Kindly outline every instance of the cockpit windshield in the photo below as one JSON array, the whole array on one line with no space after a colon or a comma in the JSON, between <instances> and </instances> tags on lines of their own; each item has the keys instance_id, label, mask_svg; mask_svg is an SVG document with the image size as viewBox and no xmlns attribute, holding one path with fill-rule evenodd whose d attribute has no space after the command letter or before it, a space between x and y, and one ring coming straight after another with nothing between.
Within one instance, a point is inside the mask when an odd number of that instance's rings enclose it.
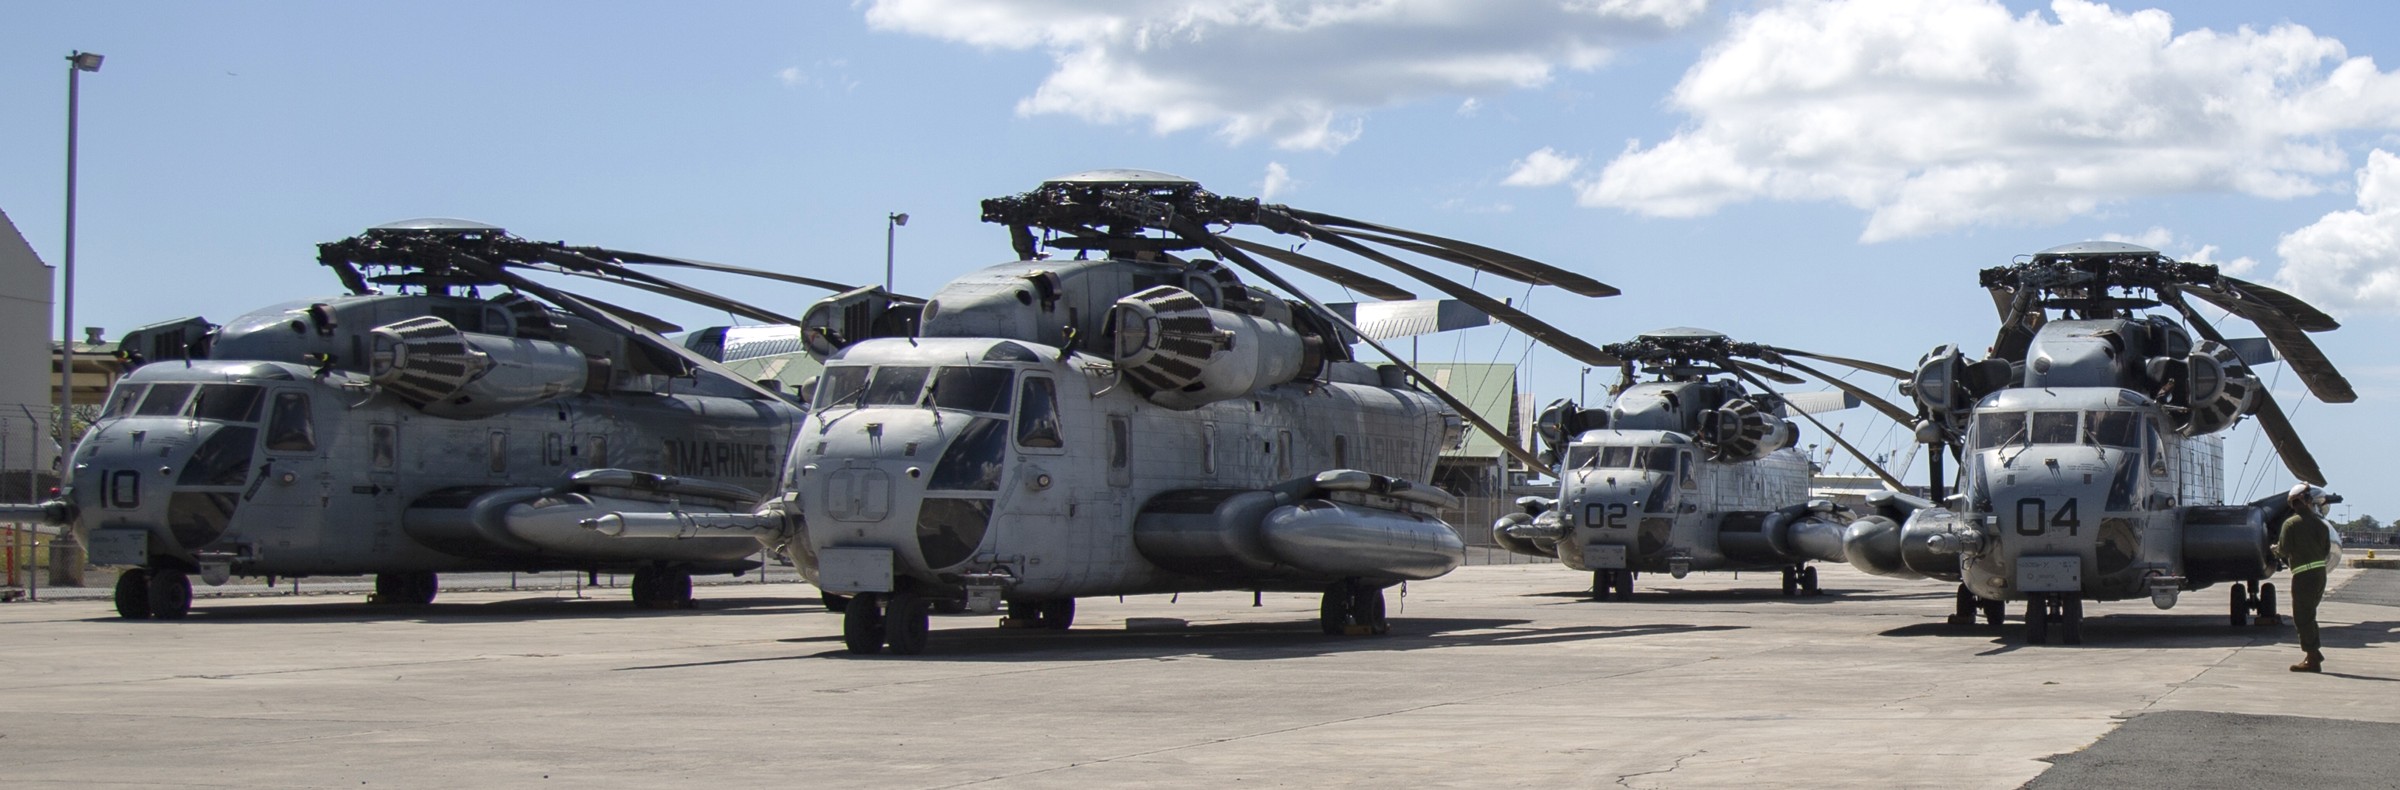
<instances>
[{"instance_id":1,"label":"cockpit windshield","mask_svg":"<svg viewBox=\"0 0 2400 790\"><path fill-rule=\"evenodd\" d=\"M2032 412L1988 411L1977 414L1968 438L1969 450L1982 450L2019 444L2032 445L2082 444L2138 450L2143 416L2136 411L2088 411L2036 411Z\"/></svg>"},{"instance_id":2,"label":"cockpit windshield","mask_svg":"<svg viewBox=\"0 0 2400 790\"><path fill-rule=\"evenodd\" d=\"M876 406L904 406L917 404L929 373L929 368L912 366L882 366L877 368L866 388L864 398L865 405Z\"/></svg>"},{"instance_id":3,"label":"cockpit windshield","mask_svg":"<svg viewBox=\"0 0 2400 790\"><path fill-rule=\"evenodd\" d=\"M1671 471L1676 468L1677 451L1670 447L1629 447L1625 446L1570 448L1570 468L1643 469L1658 471ZM1583 450L1580 457L1576 450ZM1572 463L1580 459L1580 464Z\"/></svg>"}]
</instances>

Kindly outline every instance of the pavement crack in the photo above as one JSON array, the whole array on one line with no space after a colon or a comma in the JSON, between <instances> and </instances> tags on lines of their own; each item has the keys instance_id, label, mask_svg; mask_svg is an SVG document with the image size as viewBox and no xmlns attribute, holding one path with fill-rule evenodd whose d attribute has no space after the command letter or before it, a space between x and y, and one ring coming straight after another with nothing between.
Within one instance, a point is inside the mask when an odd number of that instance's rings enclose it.
<instances>
[{"instance_id":1,"label":"pavement crack","mask_svg":"<svg viewBox=\"0 0 2400 790\"><path fill-rule=\"evenodd\" d=\"M1679 756L1667 768L1619 775L1616 779L1616 784L1629 788L1633 787L1629 780L1639 777L1667 774L1679 769L1684 762L1689 759L1705 753L1705 750L1699 750Z\"/></svg>"}]
</instances>

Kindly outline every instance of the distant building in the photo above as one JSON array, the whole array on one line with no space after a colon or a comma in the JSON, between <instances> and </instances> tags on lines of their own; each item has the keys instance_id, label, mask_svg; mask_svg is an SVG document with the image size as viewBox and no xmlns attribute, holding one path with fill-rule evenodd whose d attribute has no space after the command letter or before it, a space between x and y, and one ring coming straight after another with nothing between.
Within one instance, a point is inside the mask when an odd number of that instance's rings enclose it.
<instances>
[{"instance_id":1,"label":"distant building","mask_svg":"<svg viewBox=\"0 0 2400 790\"><path fill-rule=\"evenodd\" d=\"M57 456L51 419L57 384L53 354L53 267L43 263L4 211L0 211L0 501L20 501L26 494L25 474L30 470L50 474Z\"/></svg>"},{"instance_id":2,"label":"distant building","mask_svg":"<svg viewBox=\"0 0 2400 790\"><path fill-rule=\"evenodd\" d=\"M1463 509L1442 514L1445 520L1461 531L1460 537L1470 545L1490 544L1489 525L1503 514L1514 510L1514 500L1528 477L1546 474L1546 470L1525 471L1494 439L1469 425L1460 444L1443 449L1431 483L1461 498ZM1530 396L1518 391L1517 365L1486 363L1421 363L1416 366L1441 387L1466 403L1474 412L1524 445L1530 418Z\"/></svg>"}]
</instances>

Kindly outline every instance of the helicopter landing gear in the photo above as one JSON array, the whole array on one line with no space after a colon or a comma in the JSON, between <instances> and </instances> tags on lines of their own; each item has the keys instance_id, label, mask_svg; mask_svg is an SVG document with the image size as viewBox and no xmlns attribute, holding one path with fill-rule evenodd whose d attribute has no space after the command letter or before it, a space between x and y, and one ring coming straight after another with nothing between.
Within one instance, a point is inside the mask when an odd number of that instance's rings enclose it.
<instances>
[{"instance_id":1,"label":"helicopter landing gear","mask_svg":"<svg viewBox=\"0 0 2400 790\"><path fill-rule=\"evenodd\" d=\"M883 648L887 638L885 617L880 596L874 593L860 593L850 599L844 610L843 632L845 647L849 653L864 655L879 653Z\"/></svg>"},{"instance_id":2,"label":"helicopter landing gear","mask_svg":"<svg viewBox=\"0 0 2400 790\"><path fill-rule=\"evenodd\" d=\"M2282 623L2277 607L2276 592L2275 586L2272 582L2258 583L2258 588L2252 596L2256 609L2255 624L2263 626L2274 626Z\"/></svg>"},{"instance_id":3,"label":"helicopter landing gear","mask_svg":"<svg viewBox=\"0 0 2400 790\"><path fill-rule=\"evenodd\" d=\"M884 607L882 629L891 652L897 655L915 655L923 652L929 639L929 614L932 602L913 592L901 591L891 595Z\"/></svg>"},{"instance_id":4,"label":"helicopter landing gear","mask_svg":"<svg viewBox=\"0 0 2400 790\"><path fill-rule=\"evenodd\" d=\"M1384 634L1389 632L1389 623L1382 588L1366 584L1354 579L1335 583L1328 588L1321 599L1320 614L1320 627L1326 635L1340 635L1354 633Z\"/></svg>"},{"instance_id":5,"label":"helicopter landing gear","mask_svg":"<svg viewBox=\"0 0 2400 790\"><path fill-rule=\"evenodd\" d=\"M1006 614L1002 627L1021 628L1041 628L1066 631L1072 624L1075 614L1075 602L1071 597L1062 599L1042 600L1010 599L1006 601Z\"/></svg>"},{"instance_id":6,"label":"helicopter landing gear","mask_svg":"<svg viewBox=\"0 0 2400 790\"><path fill-rule=\"evenodd\" d=\"M114 587L114 604L119 617L123 619L148 619L152 613L149 600L149 572L142 568L132 568L121 573Z\"/></svg>"},{"instance_id":7,"label":"helicopter landing gear","mask_svg":"<svg viewBox=\"0 0 2400 790\"><path fill-rule=\"evenodd\" d=\"M371 603L390 605L427 605L433 601L438 591L438 575L432 572L376 573L374 594L369 599Z\"/></svg>"},{"instance_id":8,"label":"helicopter landing gear","mask_svg":"<svg viewBox=\"0 0 2400 790\"><path fill-rule=\"evenodd\" d=\"M845 608L851 597L830 593L821 593L821 603L828 612L838 614L845 612Z\"/></svg>"},{"instance_id":9,"label":"helicopter landing gear","mask_svg":"<svg viewBox=\"0 0 2400 790\"><path fill-rule=\"evenodd\" d=\"M635 605L641 608L664 609L691 608L693 604L691 575L688 570L660 565L636 568L630 586L631 597Z\"/></svg>"},{"instance_id":10,"label":"helicopter landing gear","mask_svg":"<svg viewBox=\"0 0 2400 790\"><path fill-rule=\"evenodd\" d=\"M1790 566L1782 569L1782 589L1784 597L1816 596L1822 594L1818 584L1818 574L1815 566Z\"/></svg>"},{"instance_id":11,"label":"helicopter landing gear","mask_svg":"<svg viewBox=\"0 0 2400 790\"><path fill-rule=\"evenodd\" d=\"M2231 585L2229 603L2230 625L2234 627L2242 627L2249 624L2249 616L2251 608L2246 582L2236 582Z\"/></svg>"},{"instance_id":12,"label":"helicopter landing gear","mask_svg":"<svg viewBox=\"0 0 2400 790\"><path fill-rule=\"evenodd\" d=\"M2255 615L2255 625L2266 626L2280 625L2281 620L2276 607L2275 585L2270 582L2265 583L2254 581L2236 582L2231 585L2229 606L2230 624L2237 627L2253 624L2252 615Z\"/></svg>"},{"instance_id":13,"label":"helicopter landing gear","mask_svg":"<svg viewBox=\"0 0 2400 790\"><path fill-rule=\"evenodd\" d=\"M1988 625L2000 625L2005 618L2005 601L1984 600L1969 590L1966 585L1960 584L1956 591L1956 608L1947 621L1952 626L1971 626L1976 624L1979 616Z\"/></svg>"},{"instance_id":14,"label":"helicopter landing gear","mask_svg":"<svg viewBox=\"0 0 2400 790\"><path fill-rule=\"evenodd\" d=\"M1603 569L1594 571L1592 594L1592 600L1626 602L1632 600L1633 582L1636 573L1629 569Z\"/></svg>"},{"instance_id":15,"label":"helicopter landing gear","mask_svg":"<svg viewBox=\"0 0 2400 790\"><path fill-rule=\"evenodd\" d=\"M171 620L184 619L189 611L192 600L192 588L188 577L184 571L173 569L155 569L150 572L147 582L147 601L151 616L158 619Z\"/></svg>"},{"instance_id":16,"label":"helicopter landing gear","mask_svg":"<svg viewBox=\"0 0 2400 790\"><path fill-rule=\"evenodd\" d=\"M2047 644L2051 624L2057 624L2062 644L2081 644L2082 601L2078 595L2059 593L2032 593L2028 599L2026 618L2029 644Z\"/></svg>"}]
</instances>

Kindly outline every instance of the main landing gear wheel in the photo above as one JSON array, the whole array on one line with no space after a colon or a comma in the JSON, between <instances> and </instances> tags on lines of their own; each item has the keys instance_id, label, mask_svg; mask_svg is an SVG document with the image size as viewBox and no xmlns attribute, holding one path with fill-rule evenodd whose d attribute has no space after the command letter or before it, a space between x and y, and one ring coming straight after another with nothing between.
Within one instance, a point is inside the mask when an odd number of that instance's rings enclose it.
<instances>
[{"instance_id":1,"label":"main landing gear wheel","mask_svg":"<svg viewBox=\"0 0 2400 790\"><path fill-rule=\"evenodd\" d=\"M829 613L843 613L851 597L830 593L821 592L821 603Z\"/></svg>"},{"instance_id":2,"label":"main landing gear wheel","mask_svg":"<svg viewBox=\"0 0 2400 790\"><path fill-rule=\"evenodd\" d=\"M651 566L635 569L630 587L632 600L638 607L660 609L690 608L693 600L690 573L683 568Z\"/></svg>"},{"instance_id":3,"label":"main landing gear wheel","mask_svg":"<svg viewBox=\"0 0 2400 790\"><path fill-rule=\"evenodd\" d=\"M2082 601L2079 596L2061 593L2032 593L2027 602L2028 643L2038 645L2047 643L2050 626L2055 623L2059 628L2062 644L2081 644Z\"/></svg>"},{"instance_id":4,"label":"main landing gear wheel","mask_svg":"<svg viewBox=\"0 0 2400 790\"><path fill-rule=\"evenodd\" d=\"M1362 629L1367 633L1382 634L1390 632L1383 589L1354 580L1346 580L1331 585L1322 596L1320 608L1320 629L1327 635L1352 634L1353 628Z\"/></svg>"},{"instance_id":5,"label":"main landing gear wheel","mask_svg":"<svg viewBox=\"0 0 2400 790\"><path fill-rule=\"evenodd\" d=\"M2005 601L1983 601L1982 608L1986 625L1997 626L2003 623L2005 615Z\"/></svg>"},{"instance_id":6,"label":"main landing gear wheel","mask_svg":"<svg viewBox=\"0 0 2400 790\"><path fill-rule=\"evenodd\" d=\"M2241 627L2248 625L2251 605L2246 582L2236 582L2231 585L2229 601L2230 626Z\"/></svg>"},{"instance_id":7,"label":"main landing gear wheel","mask_svg":"<svg viewBox=\"0 0 2400 790\"><path fill-rule=\"evenodd\" d=\"M1784 567L1781 573L1781 585L1782 595L1788 598L1797 596L1800 590L1799 573L1797 567Z\"/></svg>"},{"instance_id":8,"label":"main landing gear wheel","mask_svg":"<svg viewBox=\"0 0 2400 790\"><path fill-rule=\"evenodd\" d=\"M114 597L115 609L121 619L148 619L152 613L149 600L149 571L141 568L132 568L121 573L114 587Z\"/></svg>"},{"instance_id":9,"label":"main landing gear wheel","mask_svg":"<svg viewBox=\"0 0 2400 790\"><path fill-rule=\"evenodd\" d=\"M1041 627L1052 630L1064 631L1070 628L1075 618L1076 604L1074 598L1060 598L1042 602L1038 607L1038 616Z\"/></svg>"},{"instance_id":10,"label":"main landing gear wheel","mask_svg":"<svg viewBox=\"0 0 2400 790\"><path fill-rule=\"evenodd\" d=\"M1813 566L1808 566L1801 569L1799 573L1800 595L1805 596L1817 596L1822 594L1818 579L1818 569Z\"/></svg>"},{"instance_id":11,"label":"main landing gear wheel","mask_svg":"<svg viewBox=\"0 0 2400 790\"><path fill-rule=\"evenodd\" d=\"M376 573L375 580L375 591L369 602L390 605L426 605L432 603L438 592L438 575L432 572Z\"/></svg>"},{"instance_id":12,"label":"main landing gear wheel","mask_svg":"<svg viewBox=\"0 0 2400 790\"><path fill-rule=\"evenodd\" d=\"M1632 597L1634 571L1627 569L1603 569L1594 571L1593 600L1598 601L1612 600L1621 602L1630 601Z\"/></svg>"},{"instance_id":13,"label":"main landing gear wheel","mask_svg":"<svg viewBox=\"0 0 2400 790\"><path fill-rule=\"evenodd\" d=\"M882 627L892 653L899 655L916 655L922 653L929 639L931 602L913 592L893 593L885 607Z\"/></svg>"},{"instance_id":14,"label":"main landing gear wheel","mask_svg":"<svg viewBox=\"0 0 2400 790\"><path fill-rule=\"evenodd\" d=\"M1962 583L1957 588L1954 593L1954 611L1947 620L1948 624L1954 626L1970 626L1976 624L1982 601Z\"/></svg>"},{"instance_id":15,"label":"main landing gear wheel","mask_svg":"<svg viewBox=\"0 0 2400 790\"><path fill-rule=\"evenodd\" d=\"M151 615L159 619L178 620L185 618L189 611L192 600L192 589L187 575L183 571L171 569L155 569L149 575L147 582L147 602Z\"/></svg>"},{"instance_id":16,"label":"main landing gear wheel","mask_svg":"<svg viewBox=\"0 0 2400 790\"><path fill-rule=\"evenodd\" d=\"M2260 583L2253 597L2257 612L2256 624L2263 626L2280 625L2282 621L2277 608L2276 589L2273 583Z\"/></svg>"},{"instance_id":17,"label":"main landing gear wheel","mask_svg":"<svg viewBox=\"0 0 2400 790\"><path fill-rule=\"evenodd\" d=\"M861 593L852 597L845 609L843 627L845 647L849 653L863 655L880 653L886 641L886 625L882 602L876 593Z\"/></svg>"}]
</instances>

